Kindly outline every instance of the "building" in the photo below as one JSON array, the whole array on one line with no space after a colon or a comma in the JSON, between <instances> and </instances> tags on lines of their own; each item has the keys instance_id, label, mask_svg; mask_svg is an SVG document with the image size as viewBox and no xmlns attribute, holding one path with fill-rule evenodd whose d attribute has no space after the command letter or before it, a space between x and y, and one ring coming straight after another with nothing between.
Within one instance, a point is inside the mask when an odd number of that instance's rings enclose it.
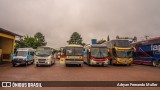
<instances>
[{"instance_id":1,"label":"building","mask_svg":"<svg viewBox=\"0 0 160 90\"><path fill-rule=\"evenodd\" d=\"M15 53L14 52L15 38L16 36L21 37L22 37L22 36L12 32L4 29L2 28L0 28L0 64L3 62L7 61L11 61L11 54Z\"/></svg>"}]
</instances>

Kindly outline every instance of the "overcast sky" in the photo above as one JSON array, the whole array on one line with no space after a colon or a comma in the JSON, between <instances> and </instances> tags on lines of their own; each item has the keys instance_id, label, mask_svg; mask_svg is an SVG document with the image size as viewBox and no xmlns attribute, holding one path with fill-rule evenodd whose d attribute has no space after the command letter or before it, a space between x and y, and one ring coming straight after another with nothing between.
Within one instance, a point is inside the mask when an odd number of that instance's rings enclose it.
<instances>
[{"instance_id":1,"label":"overcast sky","mask_svg":"<svg viewBox=\"0 0 160 90\"><path fill-rule=\"evenodd\" d=\"M79 32L81 35L85 43L90 43L90 40L94 38L99 40L100 39L107 39L108 34L112 40L117 35L125 37L130 37L137 36L139 41L140 40L144 39L145 34L151 37L156 37L160 36L160 0L0 0L0 27L8 30L12 31L21 35L27 35L33 36L37 32L42 32L45 36L48 43L47 45L56 48L58 48L67 44L66 42L70 37L73 32Z\"/></svg>"}]
</instances>

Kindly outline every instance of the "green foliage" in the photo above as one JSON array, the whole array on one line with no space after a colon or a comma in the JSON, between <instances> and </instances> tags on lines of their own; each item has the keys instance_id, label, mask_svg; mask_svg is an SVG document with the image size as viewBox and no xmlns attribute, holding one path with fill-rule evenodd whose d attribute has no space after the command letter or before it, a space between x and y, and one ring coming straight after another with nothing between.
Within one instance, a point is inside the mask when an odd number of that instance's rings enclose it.
<instances>
[{"instance_id":1,"label":"green foliage","mask_svg":"<svg viewBox=\"0 0 160 90\"><path fill-rule=\"evenodd\" d=\"M132 40L133 42L137 42L137 37L135 35Z\"/></svg>"},{"instance_id":2,"label":"green foliage","mask_svg":"<svg viewBox=\"0 0 160 90\"><path fill-rule=\"evenodd\" d=\"M110 41L110 38L108 34L107 41Z\"/></svg>"},{"instance_id":3,"label":"green foliage","mask_svg":"<svg viewBox=\"0 0 160 90\"><path fill-rule=\"evenodd\" d=\"M27 48L31 47L35 49L40 46L44 46L48 43L45 42L45 37L43 36L44 35L39 32L35 34L34 37L28 36L29 35L24 36L24 38L19 40L19 41L16 42L16 46L14 47L19 48Z\"/></svg>"},{"instance_id":4,"label":"green foliage","mask_svg":"<svg viewBox=\"0 0 160 90\"><path fill-rule=\"evenodd\" d=\"M69 45L70 44L78 44L82 45L82 41L83 41L81 36L78 32L74 32L71 36L69 41L67 41Z\"/></svg>"},{"instance_id":5,"label":"green foliage","mask_svg":"<svg viewBox=\"0 0 160 90\"><path fill-rule=\"evenodd\" d=\"M97 40L97 44L101 44L107 41L103 39L102 39L98 41Z\"/></svg>"},{"instance_id":6,"label":"green foliage","mask_svg":"<svg viewBox=\"0 0 160 90\"><path fill-rule=\"evenodd\" d=\"M38 32L34 35L34 37L39 45L41 46L45 46L47 43L45 41L45 37L42 33Z\"/></svg>"}]
</instances>

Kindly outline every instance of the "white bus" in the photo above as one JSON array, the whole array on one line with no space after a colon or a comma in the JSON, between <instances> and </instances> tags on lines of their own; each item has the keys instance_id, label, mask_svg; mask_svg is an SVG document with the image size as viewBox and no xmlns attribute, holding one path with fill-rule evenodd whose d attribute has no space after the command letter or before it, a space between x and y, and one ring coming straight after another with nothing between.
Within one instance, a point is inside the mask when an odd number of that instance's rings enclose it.
<instances>
[{"instance_id":1,"label":"white bus","mask_svg":"<svg viewBox=\"0 0 160 90\"><path fill-rule=\"evenodd\" d=\"M41 65L50 65L50 66L54 64L55 62L54 56L53 53L53 49L50 47L39 47L36 49L35 58L34 56L35 62L35 63L37 67Z\"/></svg>"},{"instance_id":2,"label":"white bus","mask_svg":"<svg viewBox=\"0 0 160 90\"><path fill-rule=\"evenodd\" d=\"M26 66L29 64L33 64L34 62L34 54L35 50L32 48L18 48L16 52L14 52L16 53L12 55L12 64L14 68L16 66L14 65L18 65L22 64Z\"/></svg>"}]
</instances>

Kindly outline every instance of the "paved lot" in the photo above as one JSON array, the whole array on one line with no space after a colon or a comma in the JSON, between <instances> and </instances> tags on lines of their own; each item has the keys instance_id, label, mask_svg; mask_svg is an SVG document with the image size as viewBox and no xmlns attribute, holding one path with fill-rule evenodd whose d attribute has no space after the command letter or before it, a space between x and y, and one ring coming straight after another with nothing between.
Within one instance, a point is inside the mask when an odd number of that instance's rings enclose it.
<instances>
[{"instance_id":1,"label":"paved lot","mask_svg":"<svg viewBox=\"0 0 160 90\"><path fill-rule=\"evenodd\" d=\"M66 67L63 65L59 64L59 61L57 60L55 65L48 67L45 66L41 67L37 67L34 65L30 65L26 67L24 66L12 67L12 65L10 64L6 64L0 65L0 81L160 81L160 68L150 66L142 65L137 65L133 64L132 66L110 66L110 65L106 67L93 66L91 67L84 64L80 67L76 66L72 66ZM77 88L73 87L67 88L61 87L63 88L57 87L59 88L52 88L53 89L58 89L62 90L69 89L67 90L74 89L85 89L89 90L96 89L94 90L101 89L99 90L106 89L110 89L108 88L94 88L86 87L88 88L81 87L83 88ZM158 89L156 90L160 89L160 88L122 88L125 89L137 89L153 90ZM123 89L121 88L109 88L111 89L115 89L115 90L119 89ZM6 89L5 90L8 88L0 88L2 90ZM34 88L26 88L29 89L36 89ZM17 90L21 88L16 89ZM48 89L52 89L50 88L48 88ZM43 89L45 88L40 88Z\"/></svg>"}]
</instances>

